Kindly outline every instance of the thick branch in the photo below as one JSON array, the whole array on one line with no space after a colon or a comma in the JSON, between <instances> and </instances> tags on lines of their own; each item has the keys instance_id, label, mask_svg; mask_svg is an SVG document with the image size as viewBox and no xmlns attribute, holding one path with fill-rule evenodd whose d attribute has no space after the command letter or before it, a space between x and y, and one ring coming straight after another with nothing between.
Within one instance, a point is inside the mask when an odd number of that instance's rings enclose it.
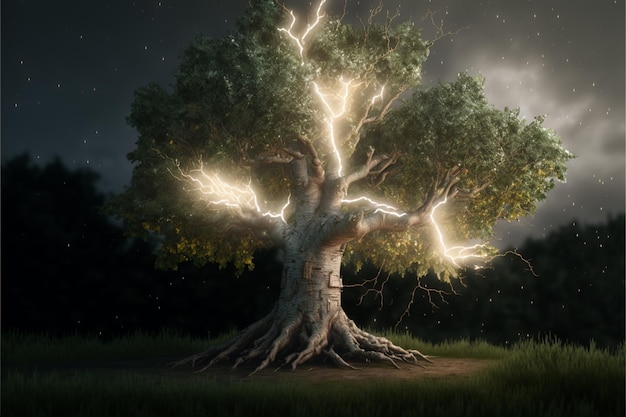
<instances>
[{"instance_id":1,"label":"thick branch","mask_svg":"<svg viewBox=\"0 0 626 417\"><path fill-rule=\"evenodd\" d=\"M390 157L383 154L378 155L374 158L374 149L371 146L367 154L367 161L351 173L345 177L346 184L349 185L366 177L371 174L378 175L380 174L391 165L395 163L397 159L397 156Z\"/></svg>"},{"instance_id":2,"label":"thick branch","mask_svg":"<svg viewBox=\"0 0 626 417\"><path fill-rule=\"evenodd\" d=\"M462 170L460 166L455 166L447 171L441 179L439 172L434 179L428 194L427 195L422 206L418 210L422 212L429 212L435 204L440 201L454 198L458 193L455 187L461 178L457 176Z\"/></svg>"},{"instance_id":3,"label":"thick branch","mask_svg":"<svg viewBox=\"0 0 626 417\"><path fill-rule=\"evenodd\" d=\"M292 187L292 191L295 196L296 216L295 221L298 223L306 222L314 214L320 203L322 196L322 185L324 184L325 174L322 167L322 163L311 141L306 136L300 136L294 144L294 148L291 151L303 156L293 160L291 164L293 178Z\"/></svg>"},{"instance_id":4,"label":"thick branch","mask_svg":"<svg viewBox=\"0 0 626 417\"><path fill-rule=\"evenodd\" d=\"M406 213L400 215L392 214L380 211L372 213L363 217L362 221L359 227L360 234L363 235L380 230L385 231L400 232L405 231L412 226L419 226L425 224L429 221L428 213L419 209L416 212Z\"/></svg>"},{"instance_id":5,"label":"thick branch","mask_svg":"<svg viewBox=\"0 0 626 417\"><path fill-rule=\"evenodd\" d=\"M246 156L247 157L242 158L242 163L246 166L250 166L250 167L263 165L274 164L287 164L293 161L293 157L287 157L279 155L266 155L264 156L259 156L253 159Z\"/></svg>"},{"instance_id":6,"label":"thick branch","mask_svg":"<svg viewBox=\"0 0 626 417\"><path fill-rule=\"evenodd\" d=\"M349 236L353 239L358 239L369 233L380 230L396 232L406 231L410 227L425 225L431 221L430 216L435 206L444 201L448 202L457 198L474 198L492 183L487 180L469 189L463 189L456 187L460 180L461 167L457 166L448 170L441 178L438 174L434 180L431 188L420 207L413 211L405 213L378 209L370 213L357 215L351 214L346 215L350 221L344 221L342 230L337 234L342 238Z\"/></svg>"},{"instance_id":7,"label":"thick branch","mask_svg":"<svg viewBox=\"0 0 626 417\"><path fill-rule=\"evenodd\" d=\"M250 210L240 210L234 210L232 223L226 228L226 232L230 234L235 233L239 233L243 234L247 232L252 232L258 238L262 240L269 240L275 245L280 247L283 245L285 232L288 226L281 217L274 217L262 214L256 211Z\"/></svg>"},{"instance_id":8,"label":"thick branch","mask_svg":"<svg viewBox=\"0 0 626 417\"><path fill-rule=\"evenodd\" d=\"M320 229L319 237L321 244L338 245L357 239L365 234L361 232L362 223L364 219L364 211L358 211L341 215L337 215L330 220L323 223Z\"/></svg>"},{"instance_id":9,"label":"thick branch","mask_svg":"<svg viewBox=\"0 0 626 417\"><path fill-rule=\"evenodd\" d=\"M289 164L294 158L298 158L297 154L295 155L287 149L270 154L260 154L252 158L248 153L248 148L247 144L240 148L241 158L241 162L244 166L253 167L272 164Z\"/></svg>"},{"instance_id":10,"label":"thick branch","mask_svg":"<svg viewBox=\"0 0 626 417\"><path fill-rule=\"evenodd\" d=\"M317 183L321 183L324 179L324 171L322 167L322 163L314 146L310 139L305 136L301 135L298 140L300 147L300 151L305 155L309 155L311 158L311 166L310 171L312 177Z\"/></svg>"},{"instance_id":11,"label":"thick branch","mask_svg":"<svg viewBox=\"0 0 626 417\"><path fill-rule=\"evenodd\" d=\"M384 182L388 175L394 171L400 168L402 166L396 166L397 160L400 155L401 154L397 153L379 165L376 170L372 170L369 174L370 184L373 187L377 187Z\"/></svg>"},{"instance_id":12,"label":"thick branch","mask_svg":"<svg viewBox=\"0 0 626 417\"><path fill-rule=\"evenodd\" d=\"M306 187L309 181L309 177L307 167L307 163L305 159L301 158L299 159L297 158L292 160L290 164L292 177L293 179L292 184L297 189Z\"/></svg>"},{"instance_id":13,"label":"thick branch","mask_svg":"<svg viewBox=\"0 0 626 417\"><path fill-rule=\"evenodd\" d=\"M375 116L371 116L370 113L375 104L372 100L365 110L361 118L354 128L350 132L346 140L353 148L358 144L362 128L367 124L377 122L382 120L390 110L392 105L407 89L403 87L386 102L382 107L379 113Z\"/></svg>"}]
</instances>

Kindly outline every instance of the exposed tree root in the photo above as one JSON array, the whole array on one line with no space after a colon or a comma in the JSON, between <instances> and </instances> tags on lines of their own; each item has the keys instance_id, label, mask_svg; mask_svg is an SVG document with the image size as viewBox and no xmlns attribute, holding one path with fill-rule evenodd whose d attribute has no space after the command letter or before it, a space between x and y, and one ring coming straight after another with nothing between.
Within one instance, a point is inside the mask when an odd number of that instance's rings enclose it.
<instances>
[{"instance_id":1,"label":"exposed tree root","mask_svg":"<svg viewBox=\"0 0 626 417\"><path fill-rule=\"evenodd\" d=\"M181 360L173 364L174 367L191 364L190 366L205 365L196 372L202 372L220 362L233 361L233 369L244 363L259 363L251 374L261 371L280 358L284 365L290 365L292 369L316 357L324 357L330 359L336 366L358 370L345 359L366 362L373 361L387 363L399 369L398 362L404 362L419 365L418 360L431 361L417 350L407 350L395 345L386 338L373 335L362 330L340 309L325 320L314 322L302 314L282 318L275 308L270 314L242 331L235 337L227 342Z\"/></svg>"}]
</instances>

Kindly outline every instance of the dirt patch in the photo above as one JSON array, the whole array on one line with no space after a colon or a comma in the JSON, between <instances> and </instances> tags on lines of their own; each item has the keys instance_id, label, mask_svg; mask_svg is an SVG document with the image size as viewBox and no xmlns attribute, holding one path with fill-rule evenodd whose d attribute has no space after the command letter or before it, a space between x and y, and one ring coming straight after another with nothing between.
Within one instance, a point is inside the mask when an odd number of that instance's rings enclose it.
<instances>
[{"instance_id":1,"label":"dirt patch","mask_svg":"<svg viewBox=\"0 0 626 417\"><path fill-rule=\"evenodd\" d=\"M253 382L305 381L313 383L392 379L390 380L408 380L422 378L451 378L466 377L496 362L494 360L462 358L431 357L432 363L420 362L420 366L403 363L399 364L401 369L397 369L390 365L375 363L352 364L359 370L341 369L329 364L316 363L299 367L295 371L288 367L270 367L251 376L254 367L243 366L234 370L225 365L217 365L201 373L197 372L199 368L183 367L172 368L169 364L174 360L170 358L116 362L87 362L58 364L43 366L15 365L3 364L3 371L18 370L29 374L33 372L41 373L54 372L59 375L68 376L85 373L96 373L100 375L113 377L129 373L158 378L171 377L184 379L193 378L205 378L228 382L248 381Z\"/></svg>"},{"instance_id":2,"label":"dirt patch","mask_svg":"<svg viewBox=\"0 0 626 417\"><path fill-rule=\"evenodd\" d=\"M401 369L397 369L392 366L378 363L370 363L354 364L359 370L341 369L331 365L316 364L307 366L306 364L294 370L290 368L280 368L266 369L256 374L249 376L254 368L248 368L232 370L226 367L218 367L208 370L204 375L220 379L233 381L242 379L254 381L276 381L305 380L312 382L347 381L393 379L412 379L434 377L466 377L494 363L494 360L458 358L431 358L432 363L420 362L421 366L409 364L399 364ZM191 368L171 370L167 373L179 375L190 372Z\"/></svg>"}]
</instances>

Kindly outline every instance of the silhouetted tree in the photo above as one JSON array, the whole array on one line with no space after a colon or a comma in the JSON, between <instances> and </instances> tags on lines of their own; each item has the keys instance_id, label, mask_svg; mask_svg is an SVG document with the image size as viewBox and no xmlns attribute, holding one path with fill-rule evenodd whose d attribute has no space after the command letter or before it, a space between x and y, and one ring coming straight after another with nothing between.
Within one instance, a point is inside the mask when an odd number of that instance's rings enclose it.
<instances>
[{"instance_id":1,"label":"silhouetted tree","mask_svg":"<svg viewBox=\"0 0 626 417\"><path fill-rule=\"evenodd\" d=\"M94 187L98 177L93 171L84 169L70 171L57 159L42 167L33 163L28 155L23 155L2 164L2 296L3 324L5 328L17 324L28 330L67 330L95 324L89 322L99 317L85 317L86 306L92 301L107 296L112 269L122 250L127 250L121 229L112 225L99 211L104 203L104 196ZM114 306L109 303L100 306L101 319L112 314Z\"/></svg>"},{"instance_id":2,"label":"silhouetted tree","mask_svg":"<svg viewBox=\"0 0 626 417\"><path fill-rule=\"evenodd\" d=\"M276 297L280 272L275 270L275 255L258 254L268 262L262 262L255 274L266 274L266 280L259 280L250 273L243 274L238 280L230 279L235 272L232 268L221 270L213 263L199 269L189 263L181 265L178 271L155 271L154 243L125 237L123 229L100 212L106 198L97 186L98 175L91 169L68 169L58 158L42 166L35 163L25 154L2 163L2 325L5 329L56 334L81 333L100 334L107 338L137 331L157 332L165 328L201 335L221 333L259 318L259 311L271 307L271 298ZM230 300L226 295L237 289L247 295L240 300Z\"/></svg>"},{"instance_id":3,"label":"silhouetted tree","mask_svg":"<svg viewBox=\"0 0 626 417\"><path fill-rule=\"evenodd\" d=\"M351 315L358 321L371 327L405 330L416 336L432 341L450 340L459 338L482 339L499 344L510 344L522 339L551 335L565 341L587 345L593 339L598 345L615 347L624 342L625 316L624 215L620 214L602 223L582 225L576 220L553 231L544 238L527 240L518 251L530 262L531 267L517 255L511 254L496 258L487 269L478 270L468 269L461 273L461 280L452 280L453 287L459 292L454 294L433 277L421 278L422 287L445 292L443 298L430 294L434 305L430 305L429 294L424 291L414 293L415 301L409 306L414 278L406 278L380 276L365 288L348 288L344 296ZM362 279L375 278L379 273L375 267L368 265L360 274Z\"/></svg>"}]
</instances>

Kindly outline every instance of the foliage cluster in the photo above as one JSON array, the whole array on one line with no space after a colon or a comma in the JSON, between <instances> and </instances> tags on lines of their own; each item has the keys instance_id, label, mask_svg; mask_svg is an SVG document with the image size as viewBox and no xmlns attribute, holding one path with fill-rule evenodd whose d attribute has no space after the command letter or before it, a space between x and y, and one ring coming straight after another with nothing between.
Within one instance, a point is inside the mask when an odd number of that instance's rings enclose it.
<instances>
[{"instance_id":1,"label":"foliage cluster","mask_svg":"<svg viewBox=\"0 0 626 417\"><path fill-rule=\"evenodd\" d=\"M291 191L303 186L286 163L276 163L294 157L315 160L331 175L335 175L338 152L347 171L356 170L373 157L391 161L379 174L381 181L359 181L350 186L347 197L369 195L406 213L429 208L429 199L450 194L446 184L455 183L455 192L465 197L446 205L445 232L451 241L461 242L471 238L491 238L492 227L498 219L512 220L534 212L538 200L544 199L556 180L564 180L567 161L573 156L562 148L556 133L543 127L541 117L527 123L516 110L497 110L488 103L483 93L483 80L461 73L457 81L423 89L420 85L422 67L432 46L412 24L372 18L361 26L348 24L327 15L300 43L302 50L285 31L291 16L270 0L253 2L238 22L237 31L217 40L200 37L187 47L170 91L154 83L137 90L129 122L138 132L137 148L128 157L135 164L131 186L108 205L111 212L123 219L131 234L144 237L161 236L159 266L175 268L182 262L233 264L239 272L254 265L253 252L267 245L267 236L237 221L243 215L235 208L212 203L180 179L186 173L200 169L238 187L251 186L264 209L282 207ZM344 259L358 268L369 261L391 272L424 274L433 269L443 281L456 274L456 266L441 254L436 237L428 227L390 233L377 231L351 244ZM344 114L329 134L329 116L316 92L319 85L338 110L345 87L349 92ZM346 213L374 212L375 207L345 206ZM298 139L307 138L316 154L299 149ZM299 23L293 31L304 31L305 24Z\"/></svg>"},{"instance_id":2,"label":"foliage cluster","mask_svg":"<svg viewBox=\"0 0 626 417\"><path fill-rule=\"evenodd\" d=\"M497 344L511 344L518 340L550 334L573 343L586 344L592 339L601 346L616 346L625 339L625 263L624 214L619 214L600 224L585 224L575 221L552 232L542 239L529 239L517 250L529 263L522 260L518 254L509 253L495 259L488 268L480 270L467 269L449 285L441 283L433 275L420 278L381 274L375 266L367 265L357 278L349 271L344 272L345 282L349 284L365 281L365 286L345 289L344 303L349 314L360 324L379 328L394 327L405 330L414 335L432 340L444 340L453 336L487 340ZM427 294L426 290L446 292L442 297L436 293ZM423 289L412 292L417 285L421 285ZM412 299L409 311L404 312ZM370 280L378 275L376 283Z\"/></svg>"}]
</instances>

